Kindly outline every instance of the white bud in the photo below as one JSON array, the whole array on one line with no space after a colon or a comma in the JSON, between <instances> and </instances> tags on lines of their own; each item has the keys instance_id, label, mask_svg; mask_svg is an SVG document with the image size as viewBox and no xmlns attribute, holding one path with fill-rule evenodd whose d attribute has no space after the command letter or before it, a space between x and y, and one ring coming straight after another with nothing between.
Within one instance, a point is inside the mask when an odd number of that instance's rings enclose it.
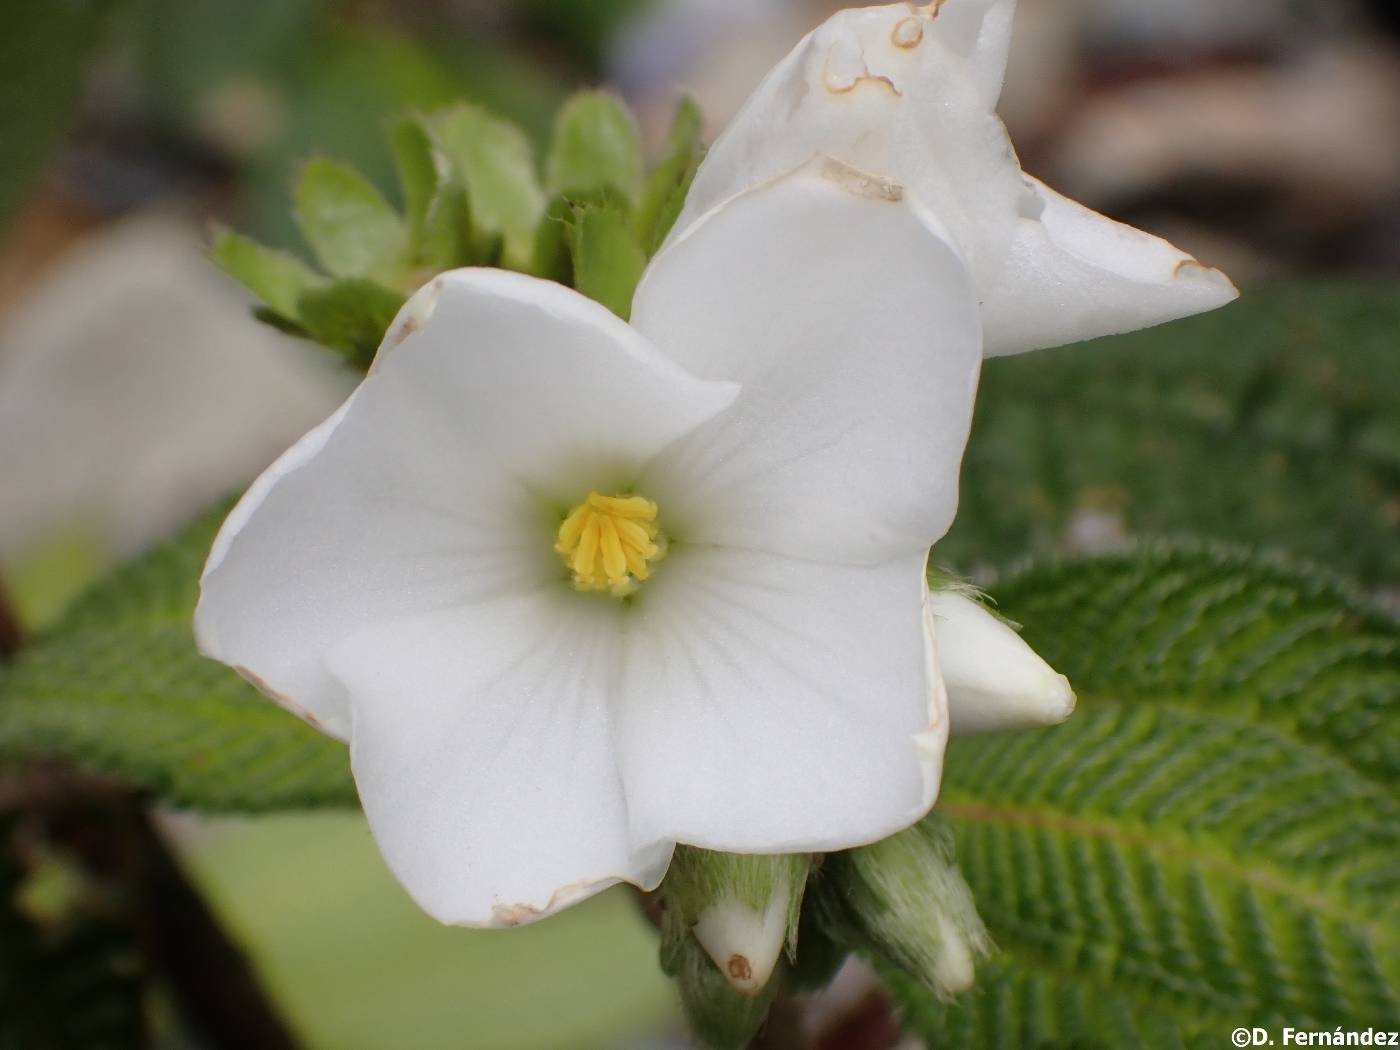
<instances>
[{"instance_id":1,"label":"white bud","mask_svg":"<svg viewBox=\"0 0 1400 1050\"><path fill-rule=\"evenodd\" d=\"M952 734L962 735L1054 725L1067 719L1075 708L1075 695L1067 679L1049 666L1013 630L972 599L954 590L940 590L930 594L928 625L933 636L948 697Z\"/></svg>"},{"instance_id":2,"label":"white bud","mask_svg":"<svg viewBox=\"0 0 1400 1050\"><path fill-rule=\"evenodd\" d=\"M788 919L791 900L791 889L784 874L779 885L775 885L767 906L761 912L735 897L728 897L715 902L701 912L693 928L694 936L735 989L746 994L754 994L767 985L788 937Z\"/></svg>"},{"instance_id":3,"label":"white bud","mask_svg":"<svg viewBox=\"0 0 1400 1050\"><path fill-rule=\"evenodd\" d=\"M692 935L730 985L743 995L756 996L769 984L784 948L794 943L802 895L811 861L809 855L735 855L682 846L676 853L661 890L682 936Z\"/></svg>"},{"instance_id":4,"label":"white bud","mask_svg":"<svg viewBox=\"0 0 1400 1050\"><path fill-rule=\"evenodd\" d=\"M817 907L827 927L837 932L852 947L870 946L941 996L953 996L969 989L975 980L975 961L989 950L989 939L954 857L951 832L932 815L902 833L869 846L829 855L817 886Z\"/></svg>"}]
</instances>

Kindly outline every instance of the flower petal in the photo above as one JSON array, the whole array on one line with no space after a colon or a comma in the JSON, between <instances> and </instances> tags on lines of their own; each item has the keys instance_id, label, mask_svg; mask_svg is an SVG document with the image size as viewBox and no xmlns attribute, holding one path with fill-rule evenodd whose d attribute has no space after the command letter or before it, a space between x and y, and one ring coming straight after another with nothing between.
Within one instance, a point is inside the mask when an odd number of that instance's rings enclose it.
<instances>
[{"instance_id":1,"label":"flower petal","mask_svg":"<svg viewBox=\"0 0 1400 1050\"><path fill-rule=\"evenodd\" d=\"M946 531L956 508L958 472L969 426L981 358L977 308L961 261L894 186L826 160L747 194L718 209L657 257L637 293L632 322L685 368L707 378L736 380L743 389L733 407L670 447L644 474L644 491L659 504L672 538L852 564L872 564L927 548Z\"/></svg>"},{"instance_id":2,"label":"flower petal","mask_svg":"<svg viewBox=\"0 0 1400 1050\"><path fill-rule=\"evenodd\" d=\"M841 849L878 840L921 818L936 797L947 726L941 683L924 642L924 556L907 556L870 568L824 565L747 551L684 547L677 548L635 598L628 615L618 718L619 751L634 841L675 840L722 851L772 853Z\"/></svg>"},{"instance_id":3,"label":"flower petal","mask_svg":"<svg viewBox=\"0 0 1400 1050\"><path fill-rule=\"evenodd\" d=\"M962 735L1042 727L1063 722L1075 709L1075 695L1064 675L1058 674L1025 643L1017 633L975 601L956 592L945 590L932 593L929 604L931 619L930 631L937 647L943 679L947 689L953 734Z\"/></svg>"},{"instance_id":4,"label":"flower petal","mask_svg":"<svg viewBox=\"0 0 1400 1050\"><path fill-rule=\"evenodd\" d=\"M983 0L950 0L939 8L900 4L841 11L807 36L765 79L715 143L698 172L671 240L681 237L711 209L822 154L902 183L939 217L981 287L992 284L1004 263L1015 228L1016 208L1022 189L1019 165L1003 125L994 113L1009 44L1012 3Z\"/></svg>"},{"instance_id":5,"label":"flower petal","mask_svg":"<svg viewBox=\"0 0 1400 1050\"><path fill-rule=\"evenodd\" d=\"M1026 177L1026 194L1008 264L997 283L986 291L982 308L987 356L999 356L1130 331L1216 309L1238 297L1238 290L1221 271L1208 268L1166 241L1110 219L1060 195L1037 180Z\"/></svg>"},{"instance_id":6,"label":"flower petal","mask_svg":"<svg viewBox=\"0 0 1400 1050\"><path fill-rule=\"evenodd\" d=\"M711 208L823 154L901 183L937 217L968 264L983 311L988 356L1007 354L1141 328L1216 308L1237 295L1229 281L1159 239L1123 226L1061 197L1023 174L1008 135L994 111L1004 71L1014 5L1010 0L947 0L916 9L906 4L841 11L807 37L770 73L706 156L672 236L681 239Z\"/></svg>"},{"instance_id":7,"label":"flower petal","mask_svg":"<svg viewBox=\"0 0 1400 1050\"><path fill-rule=\"evenodd\" d=\"M509 926L534 921L622 880L653 889L665 872L672 846L665 841L634 850L628 836L627 809L614 756L609 702L617 678L621 604L581 597L556 584L471 608L426 615L368 628L334 648L326 663L353 701L352 763L364 808L376 839L391 869L422 908L442 922L473 926Z\"/></svg>"},{"instance_id":8,"label":"flower petal","mask_svg":"<svg viewBox=\"0 0 1400 1050\"><path fill-rule=\"evenodd\" d=\"M734 388L690 378L607 310L556 284L499 271L465 270L441 275L404 308L372 373L339 412L307 436L258 479L225 524L207 563L195 627L203 652L236 667L281 703L342 739L350 733L347 699L321 666L325 653L343 637L376 622L518 592L559 573L548 515L595 487L628 481L659 449L731 402Z\"/></svg>"}]
</instances>

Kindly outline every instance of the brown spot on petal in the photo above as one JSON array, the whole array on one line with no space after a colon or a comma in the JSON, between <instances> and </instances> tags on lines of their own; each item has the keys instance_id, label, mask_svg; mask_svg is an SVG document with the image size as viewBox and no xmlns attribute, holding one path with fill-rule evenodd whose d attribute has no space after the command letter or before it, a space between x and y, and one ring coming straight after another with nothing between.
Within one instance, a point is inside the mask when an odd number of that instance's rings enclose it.
<instances>
[{"instance_id":1,"label":"brown spot on petal","mask_svg":"<svg viewBox=\"0 0 1400 1050\"><path fill-rule=\"evenodd\" d=\"M827 55L823 75L824 85L829 93L837 95L849 94L863 83L879 83L899 98L903 94L890 77L871 73L863 55L847 53L838 46L833 46ZM855 63L859 63L858 71Z\"/></svg>"},{"instance_id":2,"label":"brown spot on petal","mask_svg":"<svg viewBox=\"0 0 1400 1050\"><path fill-rule=\"evenodd\" d=\"M898 203L904 199L904 187L891 179L862 171L834 158L826 157L823 161L821 172L822 177L834 183L854 195L869 199Z\"/></svg>"},{"instance_id":3,"label":"brown spot on petal","mask_svg":"<svg viewBox=\"0 0 1400 1050\"><path fill-rule=\"evenodd\" d=\"M923 19L916 17L902 19L895 27L892 34L892 42L895 47L903 49L911 49L917 47L922 41L924 36Z\"/></svg>"},{"instance_id":4,"label":"brown spot on petal","mask_svg":"<svg viewBox=\"0 0 1400 1050\"><path fill-rule=\"evenodd\" d=\"M493 919L498 926L507 927L513 927L525 924L542 917L545 913L544 909L540 909L528 904L519 903L510 905L497 905L493 907Z\"/></svg>"},{"instance_id":5,"label":"brown spot on petal","mask_svg":"<svg viewBox=\"0 0 1400 1050\"><path fill-rule=\"evenodd\" d=\"M753 976L752 965L746 956L738 953L731 955L727 963L728 974L732 979L740 981L751 981Z\"/></svg>"},{"instance_id":6,"label":"brown spot on petal","mask_svg":"<svg viewBox=\"0 0 1400 1050\"><path fill-rule=\"evenodd\" d=\"M849 94L862 84L869 83L877 83L883 85L896 96L902 97L902 93L890 77L883 75L874 75L867 73L859 76L847 82L836 82L829 76L826 80L827 90L833 94Z\"/></svg>"},{"instance_id":7,"label":"brown spot on petal","mask_svg":"<svg viewBox=\"0 0 1400 1050\"><path fill-rule=\"evenodd\" d=\"M567 884L554 891L543 907L528 903L498 904L492 907L493 922L499 927L513 927L533 922L546 917L590 895L598 890L622 880L618 878L606 879L586 879Z\"/></svg>"},{"instance_id":8,"label":"brown spot on petal","mask_svg":"<svg viewBox=\"0 0 1400 1050\"><path fill-rule=\"evenodd\" d=\"M233 669L243 678L261 692L315 728L323 730L323 724L313 713L292 699L274 689L256 673L241 665L234 665Z\"/></svg>"}]
</instances>

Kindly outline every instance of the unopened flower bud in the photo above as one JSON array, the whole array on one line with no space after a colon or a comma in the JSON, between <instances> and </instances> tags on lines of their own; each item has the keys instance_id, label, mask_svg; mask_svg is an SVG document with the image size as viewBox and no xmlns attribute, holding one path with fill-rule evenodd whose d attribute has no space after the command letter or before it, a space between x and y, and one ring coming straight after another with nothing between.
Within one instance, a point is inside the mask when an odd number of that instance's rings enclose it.
<instances>
[{"instance_id":1,"label":"unopened flower bud","mask_svg":"<svg viewBox=\"0 0 1400 1050\"><path fill-rule=\"evenodd\" d=\"M1053 725L1066 720L1075 708L1075 696L1066 677L1056 672L1027 645L1014 630L973 599L955 589L934 590L929 599L929 619L948 696L952 733L961 735Z\"/></svg>"},{"instance_id":2,"label":"unopened flower bud","mask_svg":"<svg viewBox=\"0 0 1400 1050\"><path fill-rule=\"evenodd\" d=\"M972 895L954 859L951 832L936 817L929 817L908 830L870 846L829 855L823 867L819 903L831 927L844 928L844 936L855 944L867 944L939 994L947 997L965 991L973 984L976 959L988 951L989 938L974 905Z\"/></svg>"},{"instance_id":3,"label":"unopened flower bud","mask_svg":"<svg viewBox=\"0 0 1400 1050\"><path fill-rule=\"evenodd\" d=\"M781 982L773 979L755 995L737 991L726 975L722 974L700 943L683 928L673 936L668 920L661 953L662 968L677 984L688 1028L700 1044L710 1050L740 1050L749 1044L762 1026Z\"/></svg>"},{"instance_id":4,"label":"unopened flower bud","mask_svg":"<svg viewBox=\"0 0 1400 1050\"><path fill-rule=\"evenodd\" d=\"M726 854L682 846L676 851L662 891L667 901L668 915L696 940L734 990L746 995L756 995L768 985L783 949L795 947L798 916L811 859L807 854L770 856Z\"/></svg>"}]
</instances>

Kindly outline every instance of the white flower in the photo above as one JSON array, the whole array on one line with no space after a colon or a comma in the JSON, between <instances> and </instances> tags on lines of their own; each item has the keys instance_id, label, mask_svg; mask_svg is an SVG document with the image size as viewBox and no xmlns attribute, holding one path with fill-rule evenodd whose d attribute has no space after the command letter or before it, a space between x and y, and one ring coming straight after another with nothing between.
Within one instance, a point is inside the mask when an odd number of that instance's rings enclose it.
<instances>
[{"instance_id":1,"label":"white flower","mask_svg":"<svg viewBox=\"0 0 1400 1050\"><path fill-rule=\"evenodd\" d=\"M1123 332L1217 308L1238 295L1228 278L1160 240L1084 208L1023 173L1005 129L995 114L1009 47L1014 0L937 0L922 7L907 3L842 11L808 36L772 71L714 145L698 175L672 237L684 237L691 223L731 196L802 164L814 154L829 155L866 172L894 179L936 216L967 262L981 307L986 355L997 356Z\"/></svg>"},{"instance_id":2,"label":"white flower","mask_svg":"<svg viewBox=\"0 0 1400 1050\"><path fill-rule=\"evenodd\" d=\"M677 841L725 851L773 853L844 848L889 836L924 815L936 795L948 719L926 612L926 551L950 524L981 356L978 310L963 262L898 188L821 160L736 198L691 227L655 260L637 294L631 327L568 288L518 275L474 269L443 274L415 296L392 327L371 374L343 407L263 474L229 518L208 560L195 627L203 649L327 732L347 740L364 808L389 865L426 911L452 924L512 924L532 920L618 881L655 886Z\"/></svg>"},{"instance_id":3,"label":"white flower","mask_svg":"<svg viewBox=\"0 0 1400 1050\"><path fill-rule=\"evenodd\" d=\"M1234 289L1161 242L1105 220L1024 178L992 109L1004 59L1011 4L949 0L839 14L773 72L704 164L680 222L637 290L631 326L565 287L501 271L461 270L439 276L405 306L357 393L256 481L223 528L207 563L195 628L203 651L234 666L283 705L351 745L352 766L371 827L391 867L423 908L446 923L507 926L539 918L618 881L655 887L677 842L737 853L823 852L877 841L917 821L935 801L949 724L942 658L958 726L969 731L1053 722L1073 708L1068 686L994 618L955 596L928 595L925 555L951 523L981 357L1135 327L1219 305Z\"/></svg>"}]
</instances>

